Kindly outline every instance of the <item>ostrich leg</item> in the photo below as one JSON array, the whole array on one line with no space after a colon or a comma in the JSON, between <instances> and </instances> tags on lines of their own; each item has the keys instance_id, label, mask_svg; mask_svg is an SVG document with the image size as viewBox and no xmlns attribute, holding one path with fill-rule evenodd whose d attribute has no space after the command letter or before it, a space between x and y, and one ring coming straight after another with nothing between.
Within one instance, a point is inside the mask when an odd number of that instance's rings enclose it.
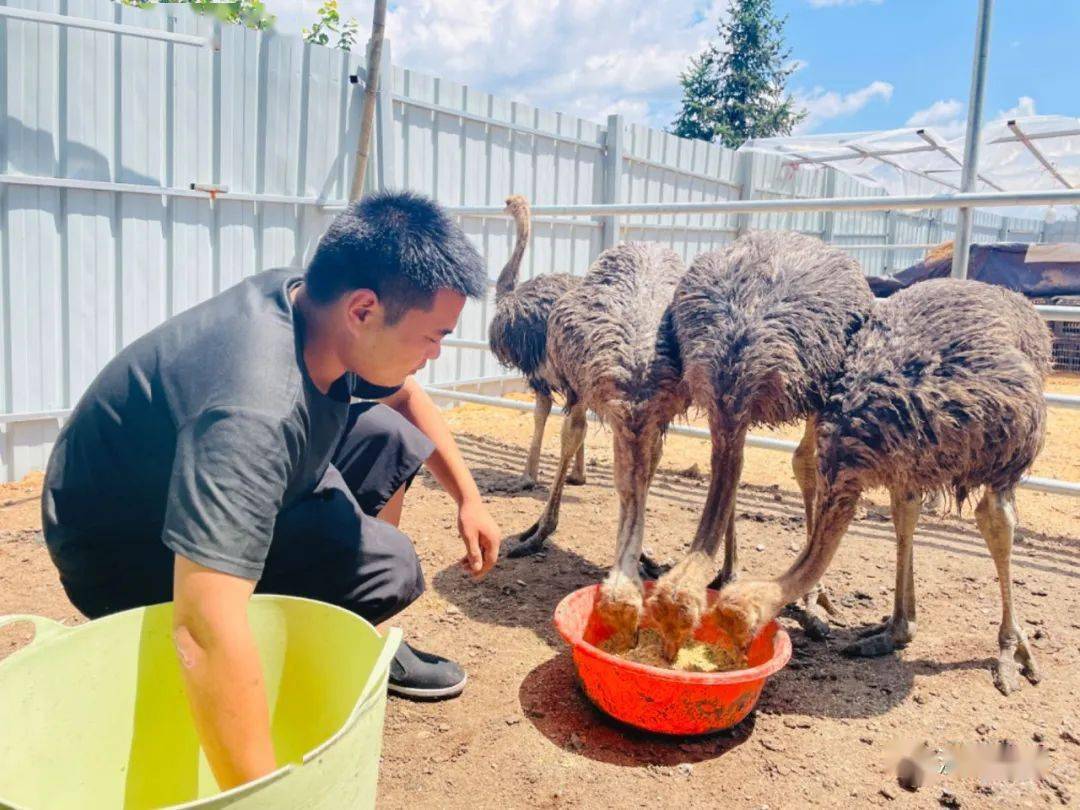
<instances>
[{"instance_id":1,"label":"ostrich leg","mask_svg":"<svg viewBox=\"0 0 1080 810\"><path fill-rule=\"evenodd\" d=\"M650 621L655 624L664 640L665 653L671 660L696 627L705 609L706 589L713 577L715 569L714 561L722 533L725 537L726 548L724 570L729 576L734 571L735 561L734 513L735 495L742 470L745 429L728 435L710 413L710 428L713 439L710 485L697 531L687 556L659 580L649 599L647 608Z\"/></svg>"},{"instance_id":2,"label":"ostrich leg","mask_svg":"<svg viewBox=\"0 0 1080 810\"><path fill-rule=\"evenodd\" d=\"M564 420L561 435L561 454L558 468L551 486L549 497L539 520L524 532L516 536L517 543L509 546L508 557L521 557L540 552L547 538L556 530L562 493L570 465L578 448L584 440L586 425L586 407L579 404L574 406Z\"/></svg>"},{"instance_id":3,"label":"ostrich leg","mask_svg":"<svg viewBox=\"0 0 1080 810\"><path fill-rule=\"evenodd\" d=\"M810 415L807 419L803 436L792 457L792 468L804 502L807 537L811 535L817 477L816 431L816 416ZM838 613L819 582L797 603L790 607L791 615L799 622L807 636L815 640L823 640L828 637L830 630L826 614L835 617Z\"/></svg>"},{"instance_id":4,"label":"ostrich leg","mask_svg":"<svg viewBox=\"0 0 1080 810\"><path fill-rule=\"evenodd\" d=\"M718 589L734 581L738 574L737 546L735 528L734 504L731 516L726 525L724 535L724 560L720 571L706 587L710 589Z\"/></svg>"},{"instance_id":5,"label":"ostrich leg","mask_svg":"<svg viewBox=\"0 0 1080 810\"><path fill-rule=\"evenodd\" d=\"M870 657L883 655L907 644L914 638L916 627L915 600L913 578L913 537L922 504L921 495L917 493L890 490L892 514L897 541L897 560L893 615L884 625L876 626L861 633L862 638L848 645L841 650L843 654L855 657Z\"/></svg>"},{"instance_id":6,"label":"ostrich leg","mask_svg":"<svg viewBox=\"0 0 1080 810\"><path fill-rule=\"evenodd\" d=\"M614 630L613 640L617 648L626 649L633 646L636 641L643 603L643 587L639 572L639 564L644 536L645 500L658 463L662 445L662 435L658 434L654 439L619 430L614 441L614 462L615 484L619 498L619 518L615 562L600 590L600 597L596 607L597 614Z\"/></svg>"},{"instance_id":7,"label":"ostrich leg","mask_svg":"<svg viewBox=\"0 0 1080 810\"><path fill-rule=\"evenodd\" d=\"M1039 683L1040 675L1026 637L1017 620L1013 606L1011 590L1010 562L1016 522L1013 492L1009 491L985 492L976 509L976 522L989 548L996 567L1002 601L1002 620L999 631L999 658L995 666L994 680L997 687L1005 696L1019 687L1018 673L1022 673L1033 684Z\"/></svg>"},{"instance_id":8,"label":"ostrich leg","mask_svg":"<svg viewBox=\"0 0 1080 810\"><path fill-rule=\"evenodd\" d=\"M539 481L539 465L544 431L552 406L552 400L550 395L538 393L536 397L536 404L534 412L534 430L524 473L517 488L521 490L533 489Z\"/></svg>"},{"instance_id":9,"label":"ostrich leg","mask_svg":"<svg viewBox=\"0 0 1080 810\"><path fill-rule=\"evenodd\" d=\"M587 484L587 478L585 470L585 457L584 440L576 453L573 472L567 477L567 484L577 486Z\"/></svg>"},{"instance_id":10,"label":"ostrich leg","mask_svg":"<svg viewBox=\"0 0 1080 810\"><path fill-rule=\"evenodd\" d=\"M803 436L792 457L792 468L804 502L806 526L808 537L812 532L812 527L817 476L816 429L816 417L812 415L807 418Z\"/></svg>"},{"instance_id":11,"label":"ostrich leg","mask_svg":"<svg viewBox=\"0 0 1080 810\"><path fill-rule=\"evenodd\" d=\"M642 550L639 560L638 567L639 576L644 580L654 580L658 579L669 570L672 566L659 563L652 558L646 551ZM663 454L663 435L657 438L654 454L653 454L649 476L650 487Z\"/></svg>"}]
</instances>

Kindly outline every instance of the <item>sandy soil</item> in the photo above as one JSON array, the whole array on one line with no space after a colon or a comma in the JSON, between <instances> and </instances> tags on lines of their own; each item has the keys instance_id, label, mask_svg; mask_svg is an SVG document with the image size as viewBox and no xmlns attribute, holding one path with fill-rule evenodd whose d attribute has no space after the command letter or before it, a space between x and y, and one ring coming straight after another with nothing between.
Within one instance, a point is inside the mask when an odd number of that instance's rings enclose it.
<instances>
[{"instance_id":1,"label":"sandy soil","mask_svg":"<svg viewBox=\"0 0 1080 810\"><path fill-rule=\"evenodd\" d=\"M719 807L886 806L1043 807L1071 803L1080 777L1080 677L1080 503L1063 497L1023 492L1018 503L1024 530L1014 552L1014 597L1043 670L1043 682L1004 698L990 681L1000 610L993 565L969 517L924 517L915 540L918 637L901 653L872 660L847 660L836 651L859 627L877 621L892 608L894 536L879 493L866 502L826 578L844 613L829 642L811 642L787 619L795 649L793 661L768 683L757 711L729 734L672 739L634 731L607 719L591 707L574 682L573 664L549 622L555 605L567 591L599 580L610 561L616 516L608 435L591 427L589 484L567 489L560 528L542 557L503 561L485 581L474 584L456 566L461 553L451 501L425 476L409 495L403 527L415 540L427 573L429 592L397 620L417 646L457 657L469 670L470 684L460 700L424 705L391 699L387 715L379 801L381 807ZM82 620L64 596L38 535L38 477L0 487L0 613L32 612L70 621ZM750 450L737 512L742 570L769 575L784 569L803 540L801 504L786 455ZM532 424L530 415L470 406L451 411L450 419L496 518L508 534L528 526L542 507L545 491L508 495L497 491L520 472ZM1046 781L985 784L948 774L914 794L898 787L894 764L898 746L995 743L1003 738L1028 747L1041 740L1047 760ZM707 443L672 436L650 500L647 543L660 558L675 559L693 534L706 485L691 468L707 471ZM1080 481L1080 413L1054 410L1048 443L1034 474ZM560 419L551 418L543 475L549 481ZM25 641L25 632L0 629L0 658ZM1080 378L1057 378L1050 390L1080 394ZM797 438L797 428L776 434Z\"/></svg>"}]
</instances>

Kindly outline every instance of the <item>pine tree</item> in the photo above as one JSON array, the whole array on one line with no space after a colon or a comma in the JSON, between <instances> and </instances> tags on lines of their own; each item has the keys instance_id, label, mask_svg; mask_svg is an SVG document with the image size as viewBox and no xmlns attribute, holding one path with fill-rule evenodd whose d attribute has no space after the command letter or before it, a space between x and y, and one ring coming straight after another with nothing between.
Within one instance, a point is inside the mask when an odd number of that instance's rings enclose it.
<instances>
[{"instance_id":1,"label":"pine tree","mask_svg":"<svg viewBox=\"0 0 1080 810\"><path fill-rule=\"evenodd\" d=\"M716 113L717 97L715 75L715 64L711 50L707 50L697 56L691 57L690 64L686 71L680 74L680 80L683 90L682 108L672 125L672 133L684 138L712 141L718 135L714 121Z\"/></svg>"},{"instance_id":2,"label":"pine tree","mask_svg":"<svg viewBox=\"0 0 1080 810\"><path fill-rule=\"evenodd\" d=\"M702 54L692 59L689 69L681 76L684 94L682 108L671 130L676 134L708 140L719 140L726 146L737 149L746 139L790 134L793 127L806 116L805 111L796 110L793 99L786 91L787 80L795 69L789 62L790 52L784 45L783 32L786 18L775 18L771 0L734 0L729 19L718 26L719 43L711 43Z\"/></svg>"}]
</instances>

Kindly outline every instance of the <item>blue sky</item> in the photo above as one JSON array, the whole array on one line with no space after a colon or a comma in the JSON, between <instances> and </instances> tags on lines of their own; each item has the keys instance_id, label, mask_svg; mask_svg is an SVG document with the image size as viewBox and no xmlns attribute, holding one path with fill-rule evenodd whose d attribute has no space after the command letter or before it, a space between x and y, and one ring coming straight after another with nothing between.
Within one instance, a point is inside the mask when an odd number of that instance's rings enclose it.
<instances>
[{"instance_id":1,"label":"blue sky","mask_svg":"<svg viewBox=\"0 0 1080 810\"><path fill-rule=\"evenodd\" d=\"M892 85L891 98L876 97L854 112L824 121L814 130L823 132L886 129L904 125L917 111L931 109L935 102L960 102L955 116L942 115L944 119L966 118L977 7L975 0L894 0L814 7L806 0L777 0L777 11L788 15L787 36L793 56L808 63L793 78L792 86L811 92L815 87L845 95L878 81ZM997 0L994 5L984 113L988 119L1018 106L1026 96L1037 113L1080 115L1080 85L1077 81L1076 55L1080 42L1080 3L1073 0Z\"/></svg>"},{"instance_id":2,"label":"blue sky","mask_svg":"<svg viewBox=\"0 0 1080 810\"><path fill-rule=\"evenodd\" d=\"M629 120L661 127L669 123L679 103L678 72L715 32L716 24L726 12L728 0L426 0L391 0L388 25L395 63L549 109L600 121L615 111ZM802 131L823 133L897 128L910 124L935 126L949 136L957 134L966 115L977 1L970 0L775 0L777 13L789 15L786 33L792 56L802 66L792 77L788 88L811 114ZM1080 91L1075 64L1080 42L1080 0L995 0L985 116L990 120L1004 114L1080 114ZM266 0L284 32L296 32L313 19L320 0ZM371 0L341 0L342 10L369 27Z\"/></svg>"}]
</instances>

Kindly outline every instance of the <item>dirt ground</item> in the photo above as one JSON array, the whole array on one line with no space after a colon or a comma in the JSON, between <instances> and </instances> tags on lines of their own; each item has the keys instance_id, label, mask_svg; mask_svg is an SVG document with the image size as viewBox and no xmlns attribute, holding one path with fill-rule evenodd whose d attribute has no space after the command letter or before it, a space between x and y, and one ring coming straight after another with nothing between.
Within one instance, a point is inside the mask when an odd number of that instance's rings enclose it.
<instances>
[{"instance_id":1,"label":"dirt ground","mask_svg":"<svg viewBox=\"0 0 1080 810\"><path fill-rule=\"evenodd\" d=\"M1042 668L1043 681L1004 698L990 680L1001 608L994 567L969 516L924 516L916 536L917 638L901 653L872 660L848 660L836 651L854 632L891 611L895 543L881 492L867 499L825 579L844 613L829 642L811 642L787 619L795 651L792 662L768 682L757 710L733 731L701 738L665 738L622 727L593 709L575 683L572 661L551 625L552 610L564 593L601 579L612 555L616 516L609 436L590 424L588 485L567 489L559 529L542 557L502 561L486 580L474 584L456 566L461 553L451 501L424 475L409 494L403 527L415 540L428 578L429 592L396 620L419 647L456 657L468 668L470 683L460 700L425 705L392 698L387 709L379 807L715 807L890 806L1037 807L1070 804L1080 785L1080 588L1080 502L1064 497L1022 491L1017 498L1023 529L1012 560L1015 601ZM785 568L804 538L801 501L785 454L749 449L737 513L742 571L769 576ZM33 612L72 622L83 620L65 598L40 541L38 511L39 475L0 488L0 613ZM448 415L496 519L508 535L533 523L547 493L542 490L512 495L499 491L520 472L533 421L528 414L464 405ZM923 740L932 746L994 744L1005 738L1027 755L1041 741L1046 764L1043 781L980 781L947 773L915 793L897 786L896 754ZM648 505L647 544L659 558L673 560L691 539L704 498L708 443L672 435ZM1049 440L1033 474L1080 481L1080 412L1052 410ZM545 444L544 481L550 480L560 420L553 416ZM0 658L23 642L18 629L0 630ZM1049 390L1080 394L1080 377L1054 377ZM774 434L797 438L793 429Z\"/></svg>"}]
</instances>

